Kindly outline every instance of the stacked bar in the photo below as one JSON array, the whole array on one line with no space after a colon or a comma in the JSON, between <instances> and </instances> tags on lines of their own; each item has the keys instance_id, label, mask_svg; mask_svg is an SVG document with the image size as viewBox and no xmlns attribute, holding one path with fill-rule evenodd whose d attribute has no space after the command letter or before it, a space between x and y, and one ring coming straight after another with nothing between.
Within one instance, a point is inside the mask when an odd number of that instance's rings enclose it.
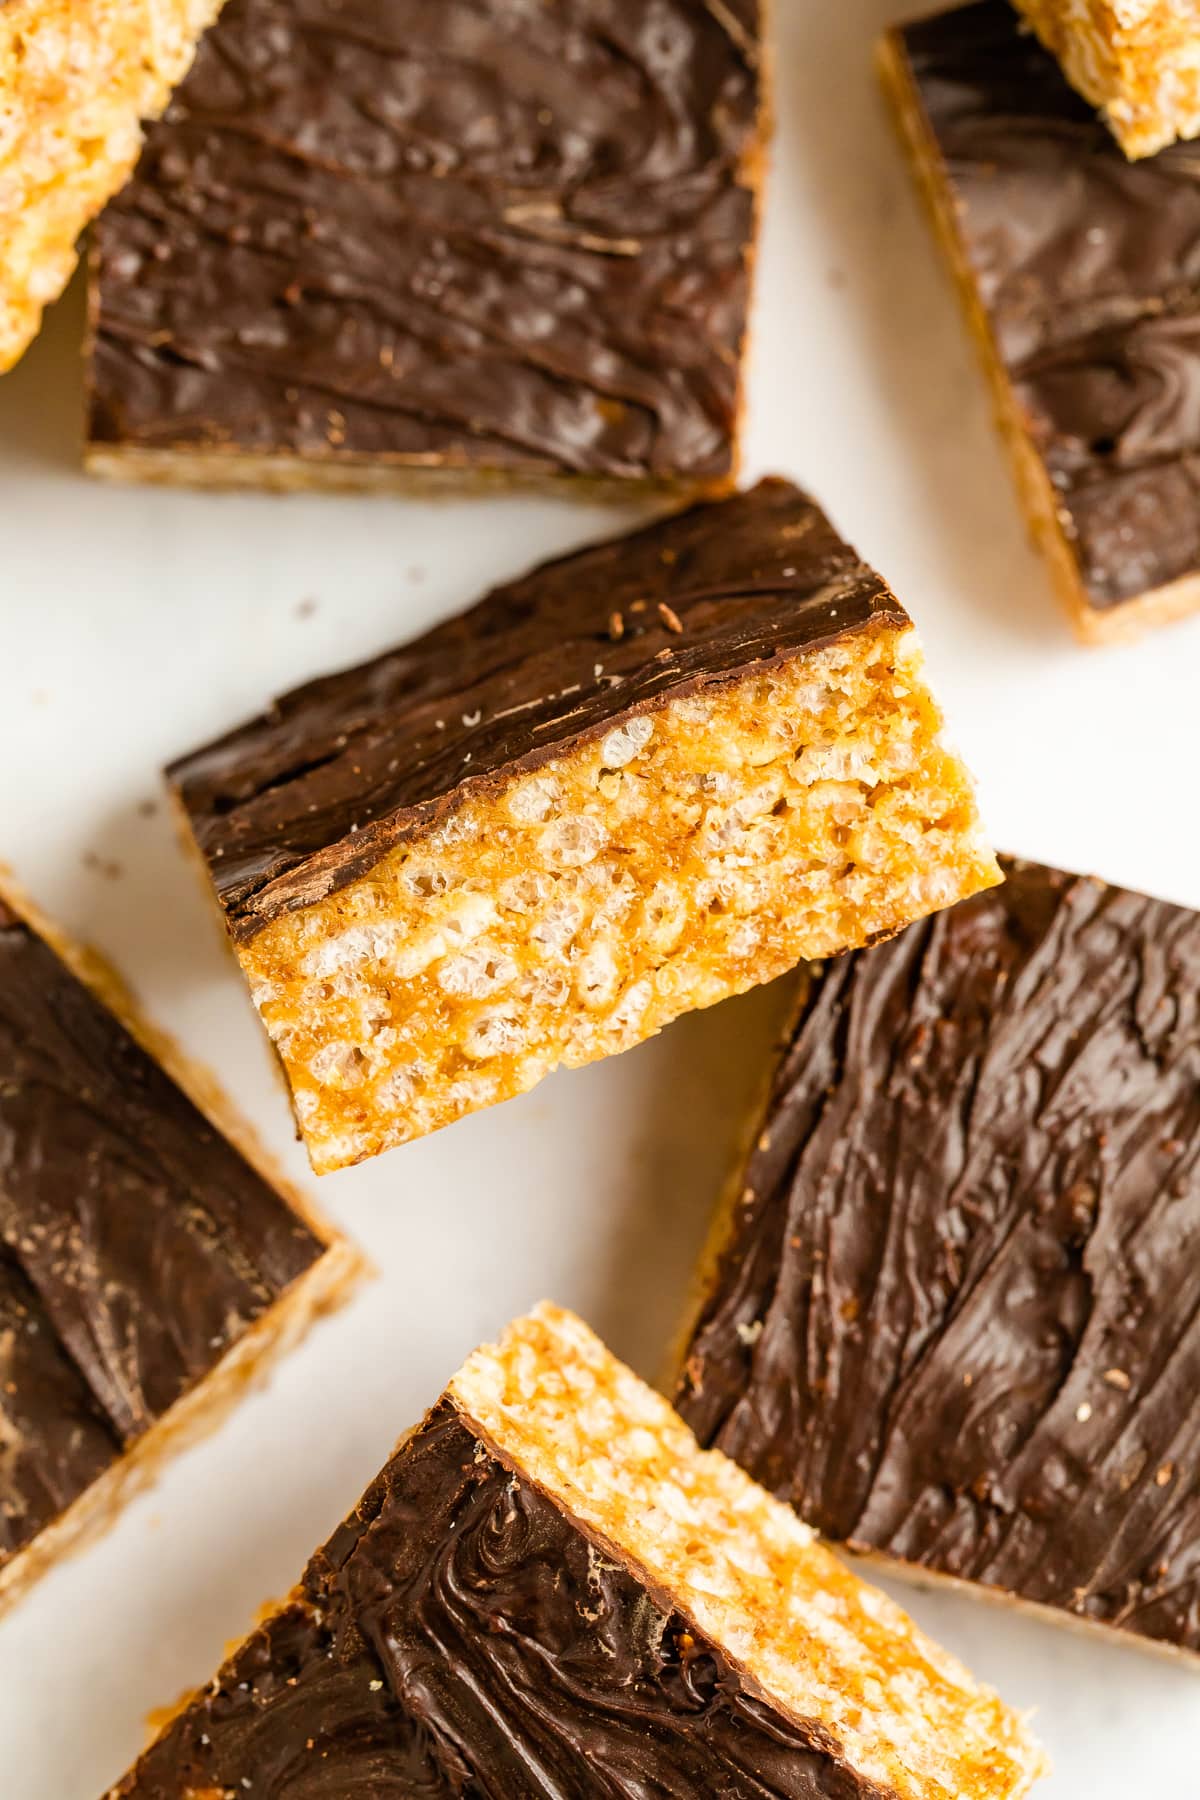
<instances>
[{"instance_id":1,"label":"stacked bar","mask_svg":"<svg viewBox=\"0 0 1200 1800\"><path fill-rule=\"evenodd\" d=\"M1006 863L1006 883L910 930L891 944L812 970L748 1159L721 1214L678 1384L678 1406L703 1443L719 1446L826 1535L917 1576L946 1578L1165 1650L1200 1654L1200 1312L1200 915L1031 863Z\"/></svg>"},{"instance_id":2,"label":"stacked bar","mask_svg":"<svg viewBox=\"0 0 1200 1800\"><path fill-rule=\"evenodd\" d=\"M8 900L0 898L0 1600L8 1601L75 1543L109 1522L128 1493L150 1480L166 1454L217 1420L244 1387L318 1315L342 1300L358 1261L293 1195L269 1181L213 1123L222 1103L200 1082L204 1112L160 1065L171 1054L133 1017L111 978Z\"/></svg>"},{"instance_id":3,"label":"stacked bar","mask_svg":"<svg viewBox=\"0 0 1200 1800\"><path fill-rule=\"evenodd\" d=\"M1021 1722L924 1637L888 1599L864 1585L814 1541L812 1533L720 1456L702 1453L674 1415L570 1316L545 1306L472 1358L307 1569L293 1596L238 1647L213 1681L185 1705L108 1800L163 1800L245 1793L487 1795L506 1800L543 1795L727 1795L732 1800L1006 1800L1024 1793L1043 1765Z\"/></svg>"},{"instance_id":4,"label":"stacked bar","mask_svg":"<svg viewBox=\"0 0 1200 1800\"><path fill-rule=\"evenodd\" d=\"M1194 0L1086 0L1015 0L1045 45L1057 56L1071 84L1101 111L1128 158L1145 157L1180 139L1194 138L1200 131L1200 10Z\"/></svg>"},{"instance_id":5,"label":"stacked bar","mask_svg":"<svg viewBox=\"0 0 1200 1800\"><path fill-rule=\"evenodd\" d=\"M59 296L75 266L78 235L133 170L141 142L140 122L158 116L190 63L200 35L216 14L221 0L91 0L83 8L73 0L7 0L0 8L0 372L14 365L39 328L43 307Z\"/></svg>"},{"instance_id":6,"label":"stacked bar","mask_svg":"<svg viewBox=\"0 0 1200 1800\"><path fill-rule=\"evenodd\" d=\"M111 476L209 483L387 488L453 481L578 479L688 492L725 489L735 476L748 294L767 121L759 0L578 0L551 6L496 0L231 0L166 117L152 130L135 176L98 226L94 264L88 467Z\"/></svg>"},{"instance_id":7,"label":"stacked bar","mask_svg":"<svg viewBox=\"0 0 1200 1800\"><path fill-rule=\"evenodd\" d=\"M774 977L804 958L866 943L997 879L965 770L945 748L911 621L887 587L837 535L817 506L787 482L773 481L543 566L408 646L284 697L263 717L172 766L168 780L213 884L253 996L282 1061L315 1169L334 1170L527 1089L558 1065L578 1065L631 1046L679 1015Z\"/></svg>"},{"instance_id":8,"label":"stacked bar","mask_svg":"<svg viewBox=\"0 0 1200 1800\"><path fill-rule=\"evenodd\" d=\"M982 351L1030 522L1080 636L1089 643L1121 640L1200 606L1200 430L1190 396L1200 372L1200 281L1193 250L1200 228L1200 167L1191 146L1179 146L1143 163L1129 164L1098 119L1070 88L1052 58L1021 28L1006 0L984 0L889 34L883 49L884 76Z\"/></svg>"}]
</instances>

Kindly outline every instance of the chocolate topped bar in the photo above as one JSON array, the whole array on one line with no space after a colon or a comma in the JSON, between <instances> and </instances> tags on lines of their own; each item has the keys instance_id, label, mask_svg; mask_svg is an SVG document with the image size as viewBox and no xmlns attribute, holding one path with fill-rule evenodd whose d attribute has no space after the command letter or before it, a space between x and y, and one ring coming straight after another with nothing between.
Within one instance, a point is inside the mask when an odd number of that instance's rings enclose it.
<instances>
[{"instance_id":1,"label":"chocolate topped bar","mask_svg":"<svg viewBox=\"0 0 1200 1800\"><path fill-rule=\"evenodd\" d=\"M826 1535L926 1574L947 1576L1173 1649L1200 1652L1200 1323L1200 916L1180 907L1029 863L1005 862L1005 884L907 930L892 943L814 970L775 1075L759 1136L720 1227L678 1389L678 1407L703 1442L719 1446Z\"/></svg>"},{"instance_id":2,"label":"chocolate topped bar","mask_svg":"<svg viewBox=\"0 0 1200 1800\"><path fill-rule=\"evenodd\" d=\"M778 974L801 958L864 942L995 878L966 771L945 749L908 614L805 494L778 479L544 565L401 649L288 694L259 719L173 765L167 774L294 1092L298 1120L318 1171L339 1167L526 1089L560 1063L577 1064L631 1046L683 1012Z\"/></svg>"},{"instance_id":3,"label":"chocolate topped bar","mask_svg":"<svg viewBox=\"0 0 1200 1800\"><path fill-rule=\"evenodd\" d=\"M387 852L445 821L470 795L489 795L568 750L602 738L611 727L701 692L718 692L752 666L765 670L878 624L901 628L911 622L896 597L791 482L773 478L716 505L703 505L540 566L409 645L285 695L261 718L172 765L167 771L205 858L233 936L247 939L280 913L311 904L368 872Z\"/></svg>"},{"instance_id":4,"label":"chocolate topped bar","mask_svg":"<svg viewBox=\"0 0 1200 1800\"><path fill-rule=\"evenodd\" d=\"M765 132L760 0L565 1L552 7L507 0L231 0L163 121L152 129L135 176L98 225L94 265L89 464L108 473L285 485L401 483L420 470L721 488L733 479L756 193Z\"/></svg>"},{"instance_id":5,"label":"chocolate topped bar","mask_svg":"<svg viewBox=\"0 0 1200 1800\"><path fill-rule=\"evenodd\" d=\"M1200 429L1190 397L1200 362L1200 275L1193 250L1200 230L1200 152L1185 144L1130 165L1100 120L1071 88L1053 58L1023 29L1006 0L986 0L894 32L886 48L885 69L988 361L1032 518L1084 637L1117 636L1200 605Z\"/></svg>"},{"instance_id":6,"label":"chocolate topped bar","mask_svg":"<svg viewBox=\"0 0 1200 1800\"><path fill-rule=\"evenodd\" d=\"M432 1796L485 1793L497 1800L573 1795L721 1795L733 1800L983 1800L1024 1793L1041 1759L1016 1719L815 1543L808 1531L720 1459L702 1458L676 1419L571 1319L545 1307L471 1361L310 1565L289 1603L266 1620L170 1724L109 1800L162 1800L239 1791L301 1792L315 1800L363 1791ZM704 1520L704 1558L687 1539L688 1522ZM628 1515L640 1501L654 1522L646 1534ZM788 1617L787 1591L803 1623Z\"/></svg>"},{"instance_id":7,"label":"chocolate topped bar","mask_svg":"<svg viewBox=\"0 0 1200 1800\"><path fill-rule=\"evenodd\" d=\"M250 1355L330 1301L334 1276L344 1280L349 1262L218 1131L83 980L14 908L0 902L0 1594L5 1594L116 1498L126 1453L180 1427L221 1365L251 1373Z\"/></svg>"}]
</instances>

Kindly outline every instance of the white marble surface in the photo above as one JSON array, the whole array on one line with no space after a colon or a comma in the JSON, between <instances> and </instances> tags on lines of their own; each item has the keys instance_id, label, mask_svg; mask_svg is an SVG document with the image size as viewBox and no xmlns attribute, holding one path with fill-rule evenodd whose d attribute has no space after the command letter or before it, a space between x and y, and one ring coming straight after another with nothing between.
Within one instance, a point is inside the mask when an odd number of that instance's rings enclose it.
<instances>
[{"instance_id":1,"label":"white marble surface","mask_svg":"<svg viewBox=\"0 0 1200 1800\"><path fill-rule=\"evenodd\" d=\"M626 1058L550 1080L531 1096L318 1186L320 1201L367 1247L383 1274L207 1443L183 1457L103 1542L53 1575L0 1625L0 1793L4 1800L93 1800L139 1749L146 1714L207 1674L265 1597L281 1592L470 1346L543 1293L579 1308L641 1370L654 1373L769 1029L776 997L768 991L683 1022ZM263 1042L162 811L142 816L163 760L257 709L274 689L384 647L472 598L492 579L609 527L612 513L525 501L417 506L379 500L238 498L104 489L77 472L79 292L72 293L0 396L0 852L45 906L116 959L155 1016L223 1074L269 1141L303 1174ZM750 472L779 469L807 481L916 614L998 843L1200 904L1200 845L1195 826L1200 620L1125 651L1088 653L1073 645L1023 533L974 363L875 89L869 53L889 0L778 0L779 126L761 273L749 443ZM1033 1707L1056 1766L1046 1800L1199 1794L1200 1683L1181 1668L962 1600L909 1595L914 1611L1020 1705Z\"/></svg>"}]
</instances>

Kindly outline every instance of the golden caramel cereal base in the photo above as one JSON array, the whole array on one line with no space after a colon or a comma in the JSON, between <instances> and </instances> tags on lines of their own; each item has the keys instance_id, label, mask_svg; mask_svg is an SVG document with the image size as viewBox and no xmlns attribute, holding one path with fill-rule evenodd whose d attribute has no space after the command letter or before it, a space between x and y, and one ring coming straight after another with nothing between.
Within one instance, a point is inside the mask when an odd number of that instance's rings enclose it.
<instances>
[{"instance_id":1,"label":"golden caramel cereal base","mask_svg":"<svg viewBox=\"0 0 1200 1800\"><path fill-rule=\"evenodd\" d=\"M920 1592L949 1593L1017 1614L1058 1629L1065 1629L1091 1642L1129 1649L1196 1670L1198 1663L1197 1652L1064 1609L1028 1599L1005 1590L932 1569L874 1551L866 1546L852 1543L839 1547L855 1564L881 1577L902 1581Z\"/></svg>"},{"instance_id":2,"label":"golden caramel cereal base","mask_svg":"<svg viewBox=\"0 0 1200 1800\"><path fill-rule=\"evenodd\" d=\"M341 1306L369 1270L358 1250L334 1230L304 1193L289 1182L221 1090L211 1073L185 1056L173 1042L146 1021L118 975L93 951L74 942L47 920L5 872L0 875L0 900L28 924L68 969L107 1007L250 1164L269 1182L326 1247L320 1259L300 1277L244 1333L201 1382L182 1398L24 1549L0 1566L0 1612L15 1602L49 1569L107 1531L135 1495L154 1485L166 1462L191 1444L214 1432L250 1388L264 1384L274 1364L291 1349L317 1320Z\"/></svg>"},{"instance_id":3,"label":"golden caramel cereal base","mask_svg":"<svg viewBox=\"0 0 1200 1800\"><path fill-rule=\"evenodd\" d=\"M702 1450L668 1404L613 1358L577 1319L547 1304L509 1328L497 1346L477 1351L447 1390L474 1429L588 1531L603 1540L657 1596L665 1596L791 1719L818 1720L839 1743L851 1768L909 1800L1009 1800L1025 1793L1046 1765L1020 1718L930 1640L885 1596L861 1582L787 1507L771 1498L720 1452Z\"/></svg>"},{"instance_id":4,"label":"golden caramel cereal base","mask_svg":"<svg viewBox=\"0 0 1200 1800\"><path fill-rule=\"evenodd\" d=\"M926 685L916 633L886 624L635 717L496 790L483 783L438 827L388 853L363 878L305 909L280 915L236 949L260 1013L283 1064L315 1170L340 1168L527 1090L558 1065L576 1066L631 1047L679 1015L775 977L802 960L859 946L997 881L996 862L982 841L970 777L940 741L941 717Z\"/></svg>"},{"instance_id":5,"label":"golden caramel cereal base","mask_svg":"<svg viewBox=\"0 0 1200 1800\"><path fill-rule=\"evenodd\" d=\"M135 164L141 145L140 121L158 116L191 62L199 38L218 13L222 0L7 0L0 8L0 372L12 366L37 332L43 308L62 292L77 262L76 242L84 227L123 184Z\"/></svg>"},{"instance_id":6,"label":"golden caramel cereal base","mask_svg":"<svg viewBox=\"0 0 1200 1800\"><path fill-rule=\"evenodd\" d=\"M1057 57L1070 83L1101 112L1128 158L1149 156L1177 139L1190 139L1200 133L1200 7L1192 0L1014 0L1044 45Z\"/></svg>"},{"instance_id":7,"label":"golden caramel cereal base","mask_svg":"<svg viewBox=\"0 0 1200 1800\"><path fill-rule=\"evenodd\" d=\"M458 499L464 496L530 492L560 494L565 498L650 505L724 496L736 486L738 454L726 475L701 481L683 479L604 479L552 469L524 472L479 466L468 459L442 455L422 457L330 455L251 454L234 450L157 450L93 443L85 446L84 465L88 473L110 481L226 491L249 489L273 493L356 493L394 495L425 500ZM91 304L95 307L96 291L93 284Z\"/></svg>"},{"instance_id":8,"label":"golden caramel cereal base","mask_svg":"<svg viewBox=\"0 0 1200 1800\"><path fill-rule=\"evenodd\" d=\"M1075 551L1069 516L1062 509L1047 469L1033 439L1030 421L1019 403L1005 367L960 234L955 197L908 64L902 33L894 32L882 39L878 52L880 74L937 237L948 260L966 317L982 358L991 393L995 417L1011 461L1031 538L1046 560L1057 593L1081 642L1093 646L1133 641L1152 628L1172 622L1200 608L1200 575L1184 577L1108 608L1095 607L1089 599Z\"/></svg>"}]
</instances>

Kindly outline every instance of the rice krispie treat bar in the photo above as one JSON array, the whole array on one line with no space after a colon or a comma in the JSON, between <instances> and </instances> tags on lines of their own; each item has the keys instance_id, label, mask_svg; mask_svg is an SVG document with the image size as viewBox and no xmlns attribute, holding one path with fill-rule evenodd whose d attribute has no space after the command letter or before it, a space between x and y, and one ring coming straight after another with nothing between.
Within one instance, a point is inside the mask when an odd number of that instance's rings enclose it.
<instances>
[{"instance_id":1,"label":"rice krispie treat bar","mask_svg":"<svg viewBox=\"0 0 1200 1800\"><path fill-rule=\"evenodd\" d=\"M408 488L453 482L562 479L687 492L727 489L735 476L748 296L767 124L760 0L557 0L231 0L166 118L152 130L135 177L98 226L93 271L88 467L112 477L277 487Z\"/></svg>"},{"instance_id":2,"label":"rice krispie treat bar","mask_svg":"<svg viewBox=\"0 0 1200 1800\"><path fill-rule=\"evenodd\" d=\"M76 265L79 233L130 175L141 145L141 122L158 116L190 63L199 37L219 11L220 0L6 0L0 7L0 372L13 366L38 330L43 308L61 293Z\"/></svg>"},{"instance_id":3,"label":"rice krispie treat bar","mask_svg":"<svg viewBox=\"0 0 1200 1800\"><path fill-rule=\"evenodd\" d=\"M1128 157L1143 158L1179 139L1190 139L1200 133L1200 9L1195 0L1016 0L1016 4L1044 43L1057 56L1070 83L1100 111Z\"/></svg>"},{"instance_id":4,"label":"rice krispie treat bar","mask_svg":"<svg viewBox=\"0 0 1200 1800\"><path fill-rule=\"evenodd\" d=\"M887 587L840 538L815 504L787 482L770 479L746 494L696 508L538 568L410 645L283 697L261 718L172 766L168 780L212 882L253 996L285 1069L314 1168L334 1170L526 1090L558 1065L578 1065L630 1047L677 1016L778 975L801 959L864 943L998 879L964 767L945 747L911 622Z\"/></svg>"},{"instance_id":5,"label":"rice krispie treat bar","mask_svg":"<svg viewBox=\"0 0 1200 1800\"><path fill-rule=\"evenodd\" d=\"M1005 862L1006 883L908 931L890 944L811 971L751 1151L720 1215L676 1399L701 1441L721 1448L825 1535L920 1579L943 1579L1172 1652L1200 1652L1200 915L1179 907L1030 863Z\"/></svg>"},{"instance_id":6,"label":"rice krispie treat bar","mask_svg":"<svg viewBox=\"0 0 1200 1800\"><path fill-rule=\"evenodd\" d=\"M1132 165L1004 0L984 0L891 33L883 45L883 74L991 378L998 418L1013 458L1027 515L1078 633L1088 643L1123 639L1200 607L1200 431L1190 396L1200 375L1200 281L1193 249L1200 233L1200 165L1193 147L1182 145Z\"/></svg>"},{"instance_id":7,"label":"rice krispie treat bar","mask_svg":"<svg viewBox=\"0 0 1200 1800\"><path fill-rule=\"evenodd\" d=\"M602 1795L727 1796L729 1800L1005 1800L1025 1793L1043 1764L1021 1721L815 1541L812 1532L720 1455L701 1452L680 1421L574 1318L545 1305L470 1359L343 1524L313 1558L289 1601L260 1625L172 1721L108 1800L185 1800L285 1792L332 1800L357 1792L439 1796L485 1793L496 1800Z\"/></svg>"},{"instance_id":8,"label":"rice krispie treat bar","mask_svg":"<svg viewBox=\"0 0 1200 1800\"><path fill-rule=\"evenodd\" d=\"M138 1019L111 974L31 916L25 902L0 893L0 1604L6 1603L62 1555L112 1520L127 1495L151 1481L166 1456L216 1423L249 1383L320 1314L340 1302L358 1272L357 1257L293 1193L260 1168L242 1126L229 1119L222 1097Z\"/></svg>"}]
</instances>

